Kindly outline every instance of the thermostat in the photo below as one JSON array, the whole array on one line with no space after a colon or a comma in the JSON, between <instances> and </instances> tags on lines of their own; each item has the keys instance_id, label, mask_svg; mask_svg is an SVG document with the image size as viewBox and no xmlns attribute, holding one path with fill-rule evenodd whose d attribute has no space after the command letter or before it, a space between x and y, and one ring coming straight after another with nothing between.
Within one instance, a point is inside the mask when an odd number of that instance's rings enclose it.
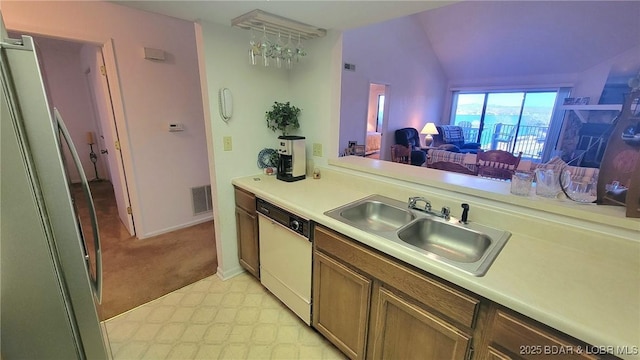
<instances>
[{"instance_id":1,"label":"thermostat","mask_svg":"<svg viewBox=\"0 0 640 360\"><path fill-rule=\"evenodd\" d=\"M170 123L168 126L169 132L177 132L184 131L184 127L183 124L179 123Z\"/></svg>"}]
</instances>

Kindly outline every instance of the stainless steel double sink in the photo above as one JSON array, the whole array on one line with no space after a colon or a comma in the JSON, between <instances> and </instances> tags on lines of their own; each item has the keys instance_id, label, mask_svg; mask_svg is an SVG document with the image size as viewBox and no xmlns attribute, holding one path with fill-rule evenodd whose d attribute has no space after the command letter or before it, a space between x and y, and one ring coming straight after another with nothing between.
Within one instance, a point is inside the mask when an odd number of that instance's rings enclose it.
<instances>
[{"instance_id":1,"label":"stainless steel double sink","mask_svg":"<svg viewBox=\"0 0 640 360\"><path fill-rule=\"evenodd\" d=\"M467 224L463 224L454 219L447 220L431 214L408 208L407 203L380 195L372 195L356 201L325 212L325 215L366 232L380 236L424 255L429 259L452 266L460 270L475 276L483 276L487 271L511 235L509 232L492 228L471 222Z\"/></svg>"}]
</instances>

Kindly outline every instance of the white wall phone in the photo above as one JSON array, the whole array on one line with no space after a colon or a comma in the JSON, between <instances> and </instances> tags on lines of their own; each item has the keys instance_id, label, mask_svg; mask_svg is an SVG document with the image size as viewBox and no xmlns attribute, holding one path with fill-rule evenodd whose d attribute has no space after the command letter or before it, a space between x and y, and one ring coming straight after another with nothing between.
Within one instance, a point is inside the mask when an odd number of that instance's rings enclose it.
<instances>
[{"instance_id":1,"label":"white wall phone","mask_svg":"<svg viewBox=\"0 0 640 360\"><path fill-rule=\"evenodd\" d=\"M221 88L219 91L219 110L221 118L226 122L230 120L232 116L233 110L233 103L231 91L227 88Z\"/></svg>"}]
</instances>

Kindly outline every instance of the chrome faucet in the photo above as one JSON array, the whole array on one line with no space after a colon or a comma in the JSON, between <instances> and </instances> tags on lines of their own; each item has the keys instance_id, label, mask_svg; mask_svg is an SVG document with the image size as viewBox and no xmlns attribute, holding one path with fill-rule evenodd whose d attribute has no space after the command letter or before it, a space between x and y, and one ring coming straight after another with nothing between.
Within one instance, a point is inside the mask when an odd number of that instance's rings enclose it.
<instances>
[{"instance_id":1,"label":"chrome faucet","mask_svg":"<svg viewBox=\"0 0 640 360\"><path fill-rule=\"evenodd\" d=\"M411 209L421 210L427 212L431 212L432 205L431 205L430 201L423 197L410 197L408 201L408 208ZM416 205L418 201L421 201L425 203L425 205L423 209L417 208Z\"/></svg>"},{"instance_id":2,"label":"chrome faucet","mask_svg":"<svg viewBox=\"0 0 640 360\"><path fill-rule=\"evenodd\" d=\"M451 211L450 208L445 206L446 207L442 207L441 212L441 217L442 217L446 220L450 220L450 215Z\"/></svg>"},{"instance_id":3,"label":"chrome faucet","mask_svg":"<svg viewBox=\"0 0 640 360\"><path fill-rule=\"evenodd\" d=\"M443 218L448 221L451 219L451 210L448 206L443 206L440 211L441 212L432 211L432 205L430 201L423 197L409 197L408 202L408 208L421 211L429 214L435 216ZM419 202L423 202L425 203L424 207L418 207L417 204ZM466 222L466 216L465 219Z\"/></svg>"}]
</instances>

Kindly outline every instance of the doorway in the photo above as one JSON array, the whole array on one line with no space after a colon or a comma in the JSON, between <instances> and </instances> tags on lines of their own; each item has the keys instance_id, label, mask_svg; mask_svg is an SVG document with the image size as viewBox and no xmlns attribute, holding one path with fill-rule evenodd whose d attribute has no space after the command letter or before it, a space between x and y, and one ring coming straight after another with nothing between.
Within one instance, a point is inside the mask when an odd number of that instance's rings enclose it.
<instances>
[{"instance_id":1,"label":"doorway","mask_svg":"<svg viewBox=\"0 0 640 360\"><path fill-rule=\"evenodd\" d=\"M117 201L119 218L131 236L135 234L135 229L121 152L117 150L118 138L108 81L105 69L102 48L96 44L51 38L37 35L33 36L39 56L40 66L49 99L50 105L57 108L70 132L72 140L81 160L82 168L88 179L93 182L105 181L110 183ZM67 172L72 183L80 182L80 176L75 168L68 167ZM64 150L65 158L69 158L68 150Z\"/></svg>"},{"instance_id":2,"label":"doorway","mask_svg":"<svg viewBox=\"0 0 640 360\"><path fill-rule=\"evenodd\" d=\"M136 239L132 215L127 210L129 202L119 203L118 194L129 195L120 151L115 148L119 138L114 113L118 113L111 100L111 93L104 69L104 62L109 50L92 43L33 36L36 41L43 77L51 105L57 107L70 131L72 140L80 156L82 168L88 179L96 209L98 226L102 244L104 298L99 308L100 319L104 320L147 302L213 274L217 268L215 251L210 251L214 234L212 222L204 222L194 226L147 238L143 241ZM81 201L76 201L81 229L90 229L88 211ZM67 169L72 184L71 191L77 194L79 190L79 172ZM76 194L75 199L82 198Z\"/></svg>"},{"instance_id":3,"label":"doorway","mask_svg":"<svg viewBox=\"0 0 640 360\"><path fill-rule=\"evenodd\" d=\"M387 98L387 85L376 83L370 83L369 88L369 95L365 140L365 155L370 158L381 159L381 154L384 130L386 125L385 122L388 113Z\"/></svg>"}]
</instances>

